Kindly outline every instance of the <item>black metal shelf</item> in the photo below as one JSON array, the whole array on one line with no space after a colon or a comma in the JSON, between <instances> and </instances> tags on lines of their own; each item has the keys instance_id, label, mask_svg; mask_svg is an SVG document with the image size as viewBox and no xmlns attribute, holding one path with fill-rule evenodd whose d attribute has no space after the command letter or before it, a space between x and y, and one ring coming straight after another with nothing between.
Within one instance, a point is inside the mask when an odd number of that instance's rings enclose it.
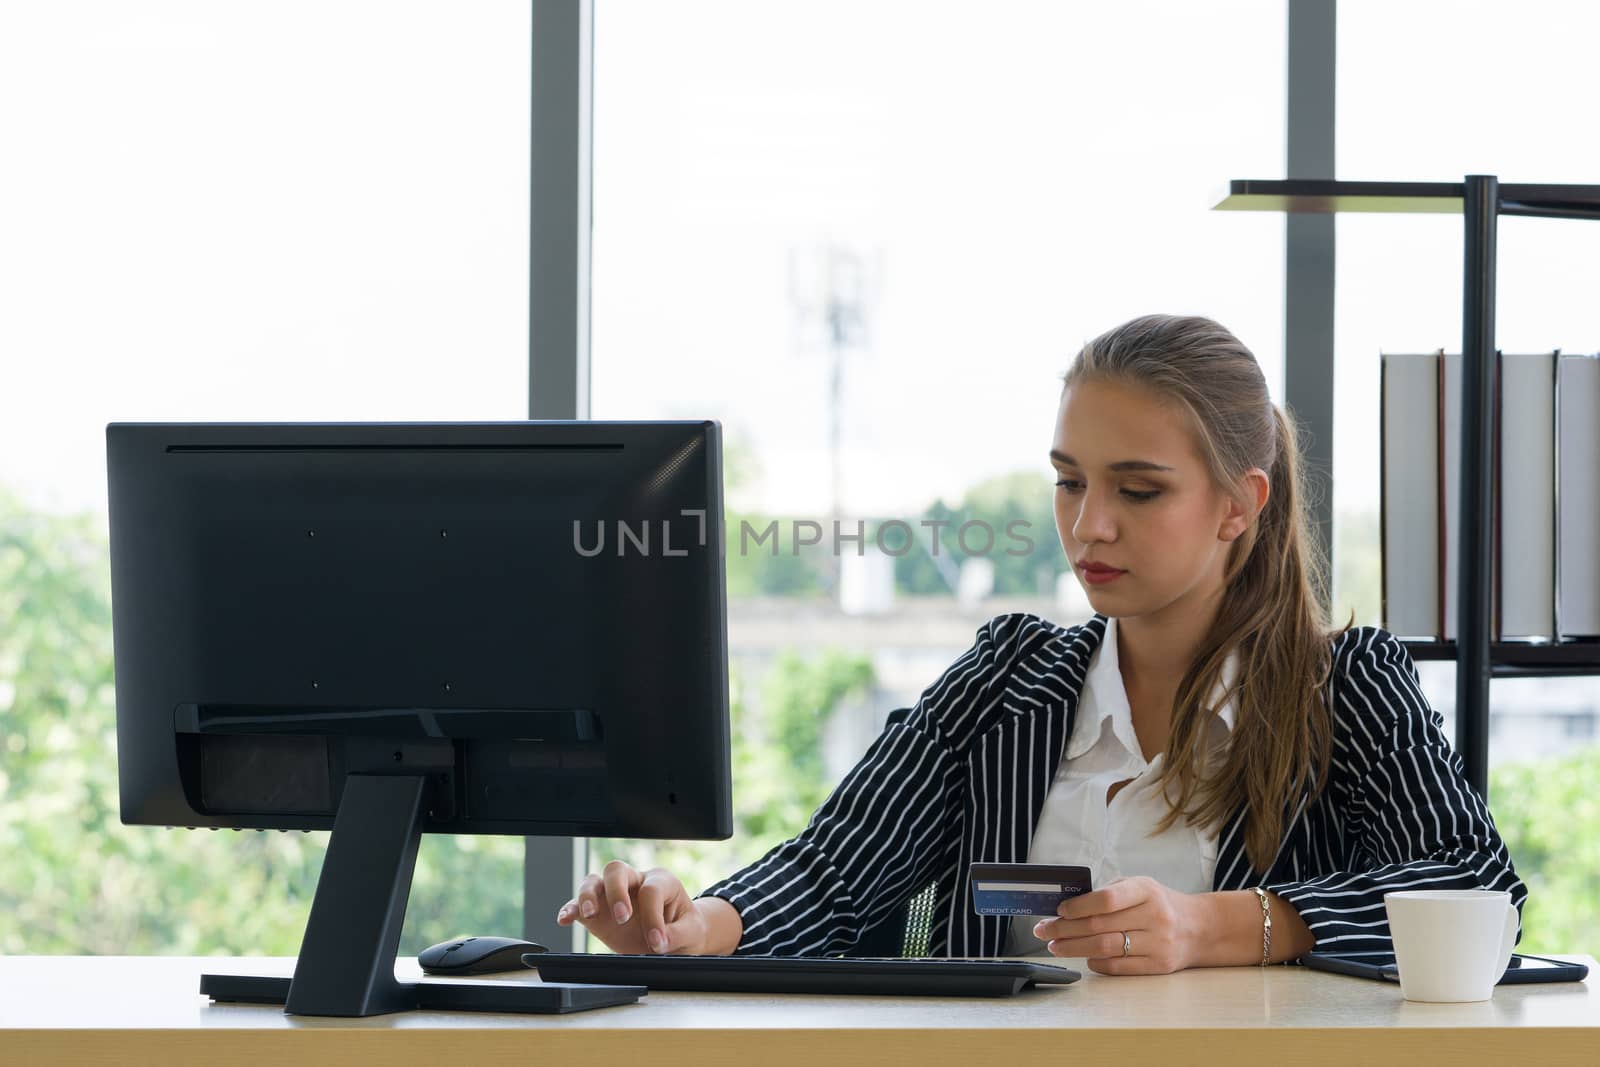
<instances>
[{"instance_id":1,"label":"black metal shelf","mask_svg":"<svg viewBox=\"0 0 1600 1067\"><path fill-rule=\"evenodd\" d=\"M1452 214L1464 215L1460 539L1457 633L1459 642L1406 641L1414 659L1457 661L1456 746L1464 761L1468 782L1487 796L1489 686L1491 678L1600 674L1600 650L1594 643L1529 644L1491 643L1493 494L1491 429L1497 407L1498 354L1495 337L1497 219L1501 215L1600 220L1600 185L1500 183L1496 176L1469 175L1460 183L1377 182L1322 180L1234 180L1214 209L1314 213L1358 212Z\"/></svg>"},{"instance_id":2,"label":"black metal shelf","mask_svg":"<svg viewBox=\"0 0 1600 1067\"><path fill-rule=\"evenodd\" d=\"M1518 678L1522 677L1577 676L1600 674L1600 641L1555 643L1492 642L1490 646L1491 671L1494 677ZM1404 639L1403 643L1415 661L1452 661L1458 657L1458 645L1452 642Z\"/></svg>"},{"instance_id":3,"label":"black metal shelf","mask_svg":"<svg viewBox=\"0 0 1600 1067\"><path fill-rule=\"evenodd\" d=\"M1381 213L1462 214L1465 205L1466 183L1296 180L1241 180L1230 181L1228 193L1214 205L1214 210L1265 211L1304 213ZM1500 184L1498 214L1536 217L1600 219L1600 185L1512 184Z\"/></svg>"}]
</instances>

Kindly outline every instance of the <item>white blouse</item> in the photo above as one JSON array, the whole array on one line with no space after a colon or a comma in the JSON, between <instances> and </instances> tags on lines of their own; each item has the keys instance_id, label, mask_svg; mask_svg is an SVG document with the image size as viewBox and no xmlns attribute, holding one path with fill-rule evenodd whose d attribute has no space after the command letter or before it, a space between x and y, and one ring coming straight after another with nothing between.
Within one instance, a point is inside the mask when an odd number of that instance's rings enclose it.
<instances>
[{"instance_id":1,"label":"white blouse","mask_svg":"<svg viewBox=\"0 0 1600 1067\"><path fill-rule=\"evenodd\" d=\"M1096 889L1118 878L1144 874L1175 890L1191 893L1211 891L1217 858L1216 831L1197 829L1181 819L1157 837L1149 834L1170 806L1152 782L1163 766L1164 752L1147 761L1135 732L1130 707L1118 664L1117 619L1110 619L1103 640L1090 660L1074 723L1056 778L1046 796L1026 862L1088 866ZM1005 955L1048 955L1047 944L1031 933L1039 917L1015 916L1012 924ZM1231 698L1221 706L1210 722L1209 760L1224 756L1235 718ZM1230 690L1239 670L1236 653L1225 662L1220 691ZM1112 784L1131 779L1107 805L1106 794Z\"/></svg>"}]
</instances>

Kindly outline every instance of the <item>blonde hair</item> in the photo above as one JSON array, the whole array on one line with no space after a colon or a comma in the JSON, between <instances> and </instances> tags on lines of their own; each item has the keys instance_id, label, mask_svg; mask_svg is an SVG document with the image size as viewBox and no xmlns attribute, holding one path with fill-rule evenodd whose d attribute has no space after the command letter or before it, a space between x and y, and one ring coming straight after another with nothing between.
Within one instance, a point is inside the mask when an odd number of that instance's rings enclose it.
<instances>
[{"instance_id":1,"label":"blonde hair","mask_svg":"<svg viewBox=\"0 0 1600 1067\"><path fill-rule=\"evenodd\" d=\"M1206 318L1146 315L1116 328L1085 344L1064 376L1064 389L1083 382L1106 381L1136 385L1185 414L1214 487L1249 506L1240 489L1241 478L1252 467L1268 472L1269 498L1254 522L1230 546L1220 607L1176 693L1165 763L1158 780L1172 806L1154 832L1162 832L1183 816L1197 826L1220 827L1243 807L1246 854L1255 871L1266 872L1276 855L1291 805L1325 788L1331 759L1332 721L1324 693L1331 669L1332 637L1326 596L1328 568L1318 542L1311 535L1299 442L1293 417L1273 403L1253 353L1220 324ZM1219 768L1206 764L1207 722L1215 708L1202 707L1202 699L1221 683L1224 663L1237 650L1240 663L1233 690L1235 721L1227 757Z\"/></svg>"}]
</instances>

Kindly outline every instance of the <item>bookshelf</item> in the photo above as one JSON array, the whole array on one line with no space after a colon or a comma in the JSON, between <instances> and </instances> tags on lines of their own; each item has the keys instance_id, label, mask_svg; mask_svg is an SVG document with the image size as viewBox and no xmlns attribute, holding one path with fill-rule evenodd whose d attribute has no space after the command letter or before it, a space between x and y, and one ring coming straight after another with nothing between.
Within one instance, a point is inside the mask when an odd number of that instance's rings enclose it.
<instances>
[{"instance_id":1,"label":"bookshelf","mask_svg":"<svg viewBox=\"0 0 1600 1067\"><path fill-rule=\"evenodd\" d=\"M1234 180L1214 209L1308 213L1356 212L1462 214L1464 218L1462 411L1459 592L1456 642L1406 641L1416 660L1453 660L1457 662L1456 747L1462 756L1469 782L1487 797L1489 685L1492 678L1600 674L1600 642L1530 644L1492 642L1493 426L1498 357L1495 342L1496 230L1500 215L1600 220L1600 185L1500 183L1496 176L1467 175L1461 183L1314 180Z\"/></svg>"}]
</instances>

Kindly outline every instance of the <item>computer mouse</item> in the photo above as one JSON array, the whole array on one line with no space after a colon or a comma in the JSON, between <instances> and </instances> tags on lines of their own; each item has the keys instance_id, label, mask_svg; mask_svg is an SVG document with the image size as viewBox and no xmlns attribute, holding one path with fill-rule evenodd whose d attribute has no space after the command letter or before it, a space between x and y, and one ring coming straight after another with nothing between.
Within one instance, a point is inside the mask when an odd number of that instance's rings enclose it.
<instances>
[{"instance_id":1,"label":"computer mouse","mask_svg":"<svg viewBox=\"0 0 1600 1067\"><path fill-rule=\"evenodd\" d=\"M524 953L541 953L547 951L544 945L519 939L502 937L466 937L435 944L418 953L417 958L423 972L431 974L460 975L482 974L527 969L521 958Z\"/></svg>"}]
</instances>

